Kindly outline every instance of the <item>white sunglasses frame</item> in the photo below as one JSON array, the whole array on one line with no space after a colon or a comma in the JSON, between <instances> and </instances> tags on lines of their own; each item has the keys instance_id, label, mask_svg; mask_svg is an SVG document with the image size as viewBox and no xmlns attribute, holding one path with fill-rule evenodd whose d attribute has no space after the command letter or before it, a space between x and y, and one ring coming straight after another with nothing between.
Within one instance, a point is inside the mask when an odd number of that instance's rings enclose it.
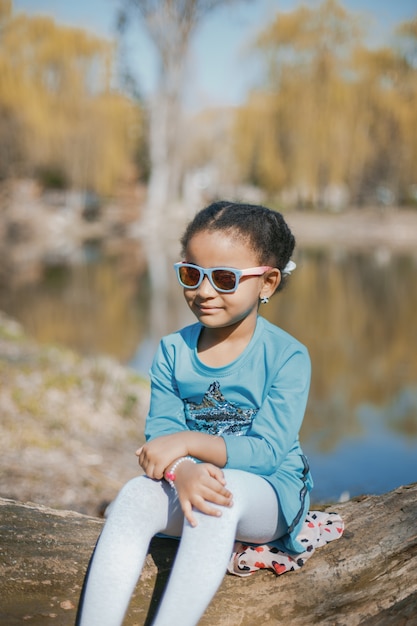
<instances>
[{"instance_id":1,"label":"white sunglasses frame","mask_svg":"<svg viewBox=\"0 0 417 626\"><path fill-rule=\"evenodd\" d=\"M198 289L206 275L212 287L217 291L221 293L234 293L239 287L240 278L244 276L259 276L274 268L270 266L261 266L244 269L240 269L222 266L209 268L205 268L191 263L183 262L174 263L174 268L176 272L178 281L184 289ZM214 284L212 274L216 270L228 271L234 274L236 278L236 283L234 289L222 289ZM180 275L180 267L190 267L196 269L200 272L200 277L196 285L190 286L182 282Z\"/></svg>"}]
</instances>

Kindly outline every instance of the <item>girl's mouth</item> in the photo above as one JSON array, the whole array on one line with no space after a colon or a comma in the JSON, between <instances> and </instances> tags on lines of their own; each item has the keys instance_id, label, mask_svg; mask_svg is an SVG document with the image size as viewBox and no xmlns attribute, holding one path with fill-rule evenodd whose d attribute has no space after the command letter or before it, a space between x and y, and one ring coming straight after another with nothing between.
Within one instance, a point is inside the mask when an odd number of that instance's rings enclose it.
<instances>
[{"instance_id":1,"label":"girl's mouth","mask_svg":"<svg viewBox=\"0 0 417 626\"><path fill-rule=\"evenodd\" d=\"M201 313L206 313L206 314L218 312L221 308L212 305L206 304L194 304L194 305L198 310Z\"/></svg>"}]
</instances>

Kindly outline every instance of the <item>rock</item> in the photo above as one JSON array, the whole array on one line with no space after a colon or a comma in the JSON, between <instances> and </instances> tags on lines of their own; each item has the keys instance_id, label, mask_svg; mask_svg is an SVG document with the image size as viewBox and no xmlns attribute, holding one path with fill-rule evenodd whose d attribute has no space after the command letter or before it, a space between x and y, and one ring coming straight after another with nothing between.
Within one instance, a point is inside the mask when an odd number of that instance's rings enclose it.
<instances>
[{"instance_id":1,"label":"rock","mask_svg":"<svg viewBox=\"0 0 417 626\"><path fill-rule=\"evenodd\" d=\"M252 626L257 623L267 626L284 623L293 626L309 626L313 624L345 626L417 625L417 482L381 496L366 496L330 507L344 518L346 529L343 537L318 550L301 570L276 577L271 571L260 571L245 579L227 575L214 599L200 622L201 626ZM2 583L2 603L0 623L9 626L26 623L36 626L53 623L65 626L74 624L76 609L88 561L103 524L102 520L67 511L59 511L33 504L0 499L0 523L2 530L0 572ZM177 545L175 541L158 539L152 543L142 576L125 621L126 626L148 624L169 572Z\"/></svg>"}]
</instances>

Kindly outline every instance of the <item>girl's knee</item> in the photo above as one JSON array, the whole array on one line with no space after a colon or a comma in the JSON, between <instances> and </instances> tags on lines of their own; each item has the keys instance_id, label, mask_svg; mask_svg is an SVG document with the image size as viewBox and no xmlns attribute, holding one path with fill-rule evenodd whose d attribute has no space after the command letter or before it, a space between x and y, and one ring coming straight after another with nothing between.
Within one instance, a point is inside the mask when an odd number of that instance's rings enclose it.
<instances>
[{"instance_id":1,"label":"girl's knee","mask_svg":"<svg viewBox=\"0 0 417 626\"><path fill-rule=\"evenodd\" d=\"M146 487L146 483L144 483L144 476L139 476L130 480L122 487L117 496L116 502L121 500L133 498L137 497Z\"/></svg>"},{"instance_id":2,"label":"girl's knee","mask_svg":"<svg viewBox=\"0 0 417 626\"><path fill-rule=\"evenodd\" d=\"M138 511L151 508L159 501L162 494L162 486L159 481L153 481L145 476L138 476L127 482L122 488L116 498L109 507L109 514L116 510L121 510L132 509Z\"/></svg>"}]
</instances>

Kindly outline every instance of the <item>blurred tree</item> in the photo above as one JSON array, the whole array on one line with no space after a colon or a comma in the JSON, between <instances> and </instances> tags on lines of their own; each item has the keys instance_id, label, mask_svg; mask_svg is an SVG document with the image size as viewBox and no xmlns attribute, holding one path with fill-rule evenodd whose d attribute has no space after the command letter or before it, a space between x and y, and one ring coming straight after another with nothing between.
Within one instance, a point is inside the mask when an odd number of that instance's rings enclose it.
<instances>
[{"instance_id":1,"label":"blurred tree","mask_svg":"<svg viewBox=\"0 0 417 626\"><path fill-rule=\"evenodd\" d=\"M403 173L406 185L405 194L405 199L417 205L417 14L412 20L402 23L397 30L398 40L398 53L401 60L402 75L402 83L401 87L402 97L406 104L404 108L403 127L404 129L403 136L406 135L406 166Z\"/></svg>"},{"instance_id":2,"label":"blurred tree","mask_svg":"<svg viewBox=\"0 0 417 626\"><path fill-rule=\"evenodd\" d=\"M150 161L150 176L148 189L147 216L148 225L154 224L156 228L162 222L161 218L169 206L178 199L180 191L180 181L182 172L181 135L183 131L181 111L187 59L191 39L202 20L216 7L230 3L233 0L123 0L119 22L119 29L122 34L128 22L127 15L132 10L138 14L150 37L157 53L159 69L156 88L149 110L150 135L149 139Z\"/></svg>"},{"instance_id":3,"label":"blurred tree","mask_svg":"<svg viewBox=\"0 0 417 626\"><path fill-rule=\"evenodd\" d=\"M356 166L352 163L351 172L352 176L350 181L353 196L358 204L365 204L372 201L376 189L382 202L389 202L390 190L397 190L401 168L404 166L404 155L400 156L402 151L401 110L401 94L396 91L398 60L394 51L388 48L370 50L362 48L356 51L355 58L356 80L353 94L355 112L352 120L356 138Z\"/></svg>"},{"instance_id":4,"label":"blurred tree","mask_svg":"<svg viewBox=\"0 0 417 626\"><path fill-rule=\"evenodd\" d=\"M353 55L352 66L355 77L351 98L355 109L352 128L358 138L355 154L356 158L356 168L349 180L353 196L359 204L365 204L376 200L383 204L390 203L394 200L407 202L410 185L415 182L415 174L417 167L417 68L413 54L417 48L417 19L401 24L398 30L397 45L375 49L358 48Z\"/></svg>"},{"instance_id":5,"label":"blurred tree","mask_svg":"<svg viewBox=\"0 0 417 626\"><path fill-rule=\"evenodd\" d=\"M335 0L327 0L315 9L304 5L289 13L278 14L267 29L260 34L256 41L256 49L261 52L267 65L266 89L253 94L237 118L237 142L249 179L272 192L286 187L294 190L300 202L321 203L326 188L342 180L348 156L349 134L341 114L347 108L349 93L346 77L350 52L360 34L358 23ZM243 128L247 128L254 137L244 136Z\"/></svg>"},{"instance_id":6,"label":"blurred tree","mask_svg":"<svg viewBox=\"0 0 417 626\"><path fill-rule=\"evenodd\" d=\"M6 20L10 18L12 11L12 0L0 0L0 29L2 29L3 25L3 24Z\"/></svg>"},{"instance_id":7,"label":"blurred tree","mask_svg":"<svg viewBox=\"0 0 417 626\"><path fill-rule=\"evenodd\" d=\"M11 4L1 0L0 20L0 176L4 177L12 175L27 176L50 172L63 183L108 194L131 166L132 155L140 121L138 111L129 99L111 89L112 76L113 46L108 41L95 37L80 29L59 26L51 19L43 17L29 17L23 14L15 16L3 9Z\"/></svg>"},{"instance_id":8,"label":"blurred tree","mask_svg":"<svg viewBox=\"0 0 417 626\"><path fill-rule=\"evenodd\" d=\"M417 69L417 14L412 20L404 22L398 27L397 32L400 39L400 48L409 65L416 69Z\"/></svg>"},{"instance_id":9,"label":"blurred tree","mask_svg":"<svg viewBox=\"0 0 417 626\"><path fill-rule=\"evenodd\" d=\"M251 94L246 104L238 111L235 128L236 157L245 179L274 193L286 191L286 197L296 204L320 206L332 204L337 193L349 189L351 200L356 203L378 201L385 202L403 198L416 170L416 104L415 21L404 24L399 30L400 46L369 50L362 43L363 35L356 16L351 15L335 0L326 0L316 8L302 6L290 13L281 14L258 36L255 45L267 68L263 86Z\"/></svg>"}]
</instances>

